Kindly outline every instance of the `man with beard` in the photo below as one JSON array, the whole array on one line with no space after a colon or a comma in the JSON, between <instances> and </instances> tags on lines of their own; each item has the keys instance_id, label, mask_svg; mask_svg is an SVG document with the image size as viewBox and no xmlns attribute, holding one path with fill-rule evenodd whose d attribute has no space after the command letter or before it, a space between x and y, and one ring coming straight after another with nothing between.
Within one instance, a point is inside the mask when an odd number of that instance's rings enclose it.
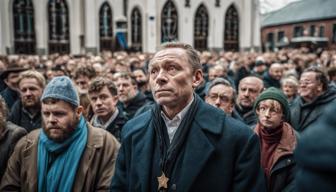
<instances>
[{"instance_id":1,"label":"man with beard","mask_svg":"<svg viewBox=\"0 0 336 192\"><path fill-rule=\"evenodd\" d=\"M9 120L18 125L25 128L29 132L33 130L41 127L41 104L40 99L42 95L43 90L45 86L45 79L43 75L37 71L32 70L28 70L20 74L18 82L18 86L20 94L20 99L15 103L9 116Z\"/></svg>"},{"instance_id":2,"label":"man with beard","mask_svg":"<svg viewBox=\"0 0 336 192\"><path fill-rule=\"evenodd\" d=\"M254 128L257 122L257 118L253 110L253 106L256 99L259 95L264 89L263 81L259 78L254 76L249 76L244 78L239 82L238 89L238 95L237 100L232 116L237 119L242 118L244 122L245 123Z\"/></svg>"},{"instance_id":3,"label":"man with beard","mask_svg":"<svg viewBox=\"0 0 336 192\"><path fill-rule=\"evenodd\" d=\"M109 187L114 170L114 164L119 145L115 137L103 129L91 127L82 115L83 108L79 104L79 98L75 86L69 78L65 76L59 76L52 79L46 87L41 97L42 105L42 110L43 128L33 131L21 139L17 144L11 157L8 162L7 169L2 179L0 187L0 191L72 191L76 192L107 191Z\"/></svg>"},{"instance_id":4,"label":"man with beard","mask_svg":"<svg viewBox=\"0 0 336 192\"><path fill-rule=\"evenodd\" d=\"M107 78L102 77L98 77L91 82L88 88L89 99L94 114L91 119L91 123L93 126L102 128L108 131L116 137L120 142L120 136L122 127L127 121L126 117L121 110L116 107L117 106L118 98L117 89L111 80Z\"/></svg>"},{"instance_id":5,"label":"man with beard","mask_svg":"<svg viewBox=\"0 0 336 192\"><path fill-rule=\"evenodd\" d=\"M123 128L123 142L118 156L115 175L112 180L111 191L135 191L139 192L156 191L252 191L264 192L264 179L260 165L260 151L258 138L247 126L225 115L223 111L207 104L193 91L204 79L198 54L190 45L174 42L163 45L161 50L155 54L149 65L149 81L156 103L153 108L128 121Z\"/></svg>"},{"instance_id":6,"label":"man with beard","mask_svg":"<svg viewBox=\"0 0 336 192\"><path fill-rule=\"evenodd\" d=\"M20 138L26 134L27 134L26 130L14 124L9 121L6 121L8 113L8 110L5 102L1 96L0 97L0 155L0 181L5 171L7 166L7 162L14 149L15 145Z\"/></svg>"},{"instance_id":7,"label":"man with beard","mask_svg":"<svg viewBox=\"0 0 336 192\"><path fill-rule=\"evenodd\" d=\"M137 84L135 79L130 73L126 72L120 72L115 75L116 79L115 83L118 90L118 94L119 100L120 101L119 105L122 110L126 112L127 119L131 119L139 108L143 106L147 101L146 97L142 92L138 90Z\"/></svg>"}]
</instances>

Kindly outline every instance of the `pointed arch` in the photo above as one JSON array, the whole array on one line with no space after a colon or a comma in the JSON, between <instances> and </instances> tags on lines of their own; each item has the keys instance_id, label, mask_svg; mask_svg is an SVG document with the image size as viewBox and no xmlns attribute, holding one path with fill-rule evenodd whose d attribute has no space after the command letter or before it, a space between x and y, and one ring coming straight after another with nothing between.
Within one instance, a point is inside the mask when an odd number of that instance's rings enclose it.
<instances>
[{"instance_id":1,"label":"pointed arch","mask_svg":"<svg viewBox=\"0 0 336 192\"><path fill-rule=\"evenodd\" d=\"M227 10L225 16L225 21L224 25L225 29L224 34L224 50L233 51L239 51L239 26L240 24L238 12L234 5L235 4L231 4Z\"/></svg>"},{"instance_id":2,"label":"pointed arch","mask_svg":"<svg viewBox=\"0 0 336 192\"><path fill-rule=\"evenodd\" d=\"M197 8L194 20L194 45L195 49L202 51L207 49L208 47L208 32L209 20L209 16L207 8L203 5L205 4L202 4Z\"/></svg>"},{"instance_id":3,"label":"pointed arch","mask_svg":"<svg viewBox=\"0 0 336 192\"><path fill-rule=\"evenodd\" d=\"M142 16L140 11L138 7L134 7L131 13L131 36L132 48L136 51L142 51Z\"/></svg>"},{"instance_id":4,"label":"pointed arch","mask_svg":"<svg viewBox=\"0 0 336 192\"><path fill-rule=\"evenodd\" d=\"M165 4L162 10L161 15L161 42L175 41L178 40L178 16L177 9L174 3L170 0L168 0Z\"/></svg>"},{"instance_id":5,"label":"pointed arch","mask_svg":"<svg viewBox=\"0 0 336 192\"><path fill-rule=\"evenodd\" d=\"M34 23L34 9L33 5L32 0L14 0L12 5L13 11L14 43L14 52L17 54L35 54L36 50L36 41Z\"/></svg>"},{"instance_id":6,"label":"pointed arch","mask_svg":"<svg viewBox=\"0 0 336 192\"><path fill-rule=\"evenodd\" d=\"M67 5L66 0L49 0L48 3L48 10L49 32L49 54L56 53L66 54L70 52L70 31L68 6Z\"/></svg>"},{"instance_id":7,"label":"pointed arch","mask_svg":"<svg viewBox=\"0 0 336 192\"><path fill-rule=\"evenodd\" d=\"M105 50L109 50L112 51L113 49L113 21L112 10L110 6L106 0L101 6L99 12L99 29L100 45L100 49L101 51Z\"/></svg>"}]
</instances>

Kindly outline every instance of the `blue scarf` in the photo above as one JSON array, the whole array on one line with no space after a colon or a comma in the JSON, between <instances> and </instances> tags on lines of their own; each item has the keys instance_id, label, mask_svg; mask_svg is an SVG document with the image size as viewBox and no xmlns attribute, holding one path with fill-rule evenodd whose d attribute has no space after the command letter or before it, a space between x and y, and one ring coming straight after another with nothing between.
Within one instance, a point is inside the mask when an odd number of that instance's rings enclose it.
<instances>
[{"instance_id":1,"label":"blue scarf","mask_svg":"<svg viewBox=\"0 0 336 192\"><path fill-rule=\"evenodd\" d=\"M66 192L70 192L72 188L79 163L87 142L88 129L85 120L82 115L78 124L75 130L70 137L61 143L57 143L49 139L45 133L42 128L39 136L38 151L38 192L54 192L59 191ZM48 170L48 163L51 159L51 156L56 154L57 155L53 162Z\"/></svg>"}]
</instances>

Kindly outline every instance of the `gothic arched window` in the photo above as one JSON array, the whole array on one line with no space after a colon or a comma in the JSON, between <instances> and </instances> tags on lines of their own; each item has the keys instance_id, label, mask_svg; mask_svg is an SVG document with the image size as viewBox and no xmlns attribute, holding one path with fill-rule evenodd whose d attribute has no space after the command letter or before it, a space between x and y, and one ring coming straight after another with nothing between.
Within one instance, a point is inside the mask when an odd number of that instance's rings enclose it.
<instances>
[{"instance_id":1,"label":"gothic arched window","mask_svg":"<svg viewBox=\"0 0 336 192\"><path fill-rule=\"evenodd\" d=\"M161 42L174 41L178 39L178 16L176 7L174 4L171 0L168 0L164 6L161 15Z\"/></svg>"},{"instance_id":2,"label":"gothic arched window","mask_svg":"<svg viewBox=\"0 0 336 192\"><path fill-rule=\"evenodd\" d=\"M49 32L49 54L54 53L70 53L69 23L68 8L66 2L66 0L49 0L48 7Z\"/></svg>"},{"instance_id":3,"label":"gothic arched window","mask_svg":"<svg viewBox=\"0 0 336 192\"><path fill-rule=\"evenodd\" d=\"M138 8L134 8L131 14L131 36L132 46L135 51L141 51L142 49L142 17L139 9Z\"/></svg>"},{"instance_id":4,"label":"gothic arched window","mask_svg":"<svg viewBox=\"0 0 336 192\"><path fill-rule=\"evenodd\" d=\"M113 48L113 25L112 14L112 10L108 3L109 2L106 2L102 4L102 5L99 12L99 23L100 45L100 49L101 51L106 50L112 50Z\"/></svg>"},{"instance_id":5,"label":"gothic arched window","mask_svg":"<svg viewBox=\"0 0 336 192\"><path fill-rule=\"evenodd\" d=\"M224 50L233 51L239 51L239 16L237 11L234 5L230 5L225 15L225 23L224 42Z\"/></svg>"},{"instance_id":6,"label":"gothic arched window","mask_svg":"<svg viewBox=\"0 0 336 192\"><path fill-rule=\"evenodd\" d=\"M17 54L35 54L36 44L35 38L34 19L34 10L33 5L31 0L14 0L13 4L13 8L14 40L14 52Z\"/></svg>"},{"instance_id":7,"label":"gothic arched window","mask_svg":"<svg viewBox=\"0 0 336 192\"><path fill-rule=\"evenodd\" d=\"M205 50L207 49L208 27L208 20L209 22L208 12L206 8L202 3L198 8L196 12L194 23L194 45L195 49L200 50Z\"/></svg>"}]
</instances>

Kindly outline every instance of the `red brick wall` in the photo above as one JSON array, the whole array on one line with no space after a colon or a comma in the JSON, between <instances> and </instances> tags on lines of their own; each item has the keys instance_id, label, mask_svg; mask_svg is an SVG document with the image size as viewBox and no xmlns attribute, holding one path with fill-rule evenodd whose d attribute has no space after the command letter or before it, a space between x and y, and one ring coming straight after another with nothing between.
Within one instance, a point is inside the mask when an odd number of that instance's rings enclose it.
<instances>
[{"instance_id":1,"label":"red brick wall","mask_svg":"<svg viewBox=\"0 0 336 192\"><path fill-rule=\"evenodd\" d=\"M335 19L318 21L307 22L283 25L276 26L264 27L261 30L261 39L263 46L267 41L267 34L271 32L275 33L274 34L274 42L277 42L277 38L279 30L280 31L284 31L286 36L290 42L294 35L294 27L297 26L302 26L304 27L304 31L307 31L307 36L309 36L310 27L311 25L315 25L315 32L317 32L317 37L319 34L319 27L321 26L325 26L325 34L324 32L325 37L328 37L329 41L328 46L329 44L329 48L333 48L336 49L336 43L332 42L333 34L333 25L336 24L336 17Z\"/></svg>"}]
</instances>

